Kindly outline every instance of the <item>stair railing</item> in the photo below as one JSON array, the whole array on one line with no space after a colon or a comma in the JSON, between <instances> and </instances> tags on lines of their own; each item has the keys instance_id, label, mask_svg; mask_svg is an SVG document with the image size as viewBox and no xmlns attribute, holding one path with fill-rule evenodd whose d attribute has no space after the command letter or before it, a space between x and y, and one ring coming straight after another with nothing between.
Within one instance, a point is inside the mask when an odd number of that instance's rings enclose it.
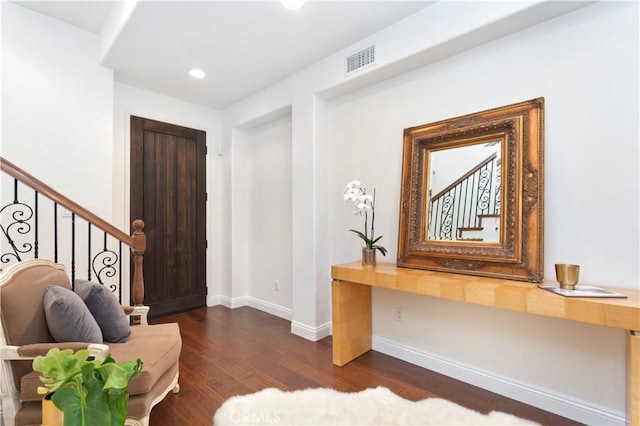
<instances>
[{"instance_id":1,"label":"stair railing","mask_svg":"<svg viewBox=\"0 0 640 426\"><path fill-rule=\"evenodd\" d=\"M0 208L0 225L3 248L0 257L0 268L12 262L24 260L29 257L38 258L42 256L42 246L46 245L50 246L52 260L57 263L64 253L70 260L71 282L76 280L76 264L79 260L77 247L85 244L87 251L85 260L88 280L94 279L104 285L108 285L112 292L118 292L118 297L122 305L142 305L144 300L143 258L146 248L146 236L143 231L144 223L140 218L133 221L133 233L129 235L57 191L9 161L0 156L0 170L13 179L13 199ZM133 275L130 293L131 302L124 300L123 287L123 262L122 245L129 246L133 261ZM64 230L59 222L59 212L64 216L70 217L70 240L61 241ZM49 211L41 205L41 195L52 202L52 223L43 223L42 212L48 216ZM87 224L85 241L81 244L77 235L82 233L76 223L77 218L83 219ZM26 201L21 195L26 187L33 192L33 201ZM108 236L117 241L117 253L112 241L108 241ZM102 247L92 249L92 244L97 240ZM100 230L103 234L96 237L94 228ZM39 234L52 232L45 239Z\"/></svg>"},{"instance_id":2,"label":"stair railing","mask_svg":"<svg viewBox=\"0 0 640 426\"><path fill-rule=\"evenodd\" d=\"M481 229L480 218L490 216L500 216L500 178L501 170L500 163L497 159L497 154L493 153L451 184L430 198L428 220L428 238L432 240L463 240L460 229Z\"/></svg>"}]
</instances>

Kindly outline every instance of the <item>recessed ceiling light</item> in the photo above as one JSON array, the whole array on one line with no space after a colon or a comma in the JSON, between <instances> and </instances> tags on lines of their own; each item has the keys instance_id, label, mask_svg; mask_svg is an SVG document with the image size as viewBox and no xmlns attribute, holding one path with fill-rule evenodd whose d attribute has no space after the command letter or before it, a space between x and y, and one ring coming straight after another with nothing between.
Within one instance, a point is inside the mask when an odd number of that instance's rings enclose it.
<instances>
[{"instance_id":1,"label":"recessed ceiling light","mask_svg":"<svg viewBox=\"0 0 640 426\"><path fill-rule=\"evenodd\" d=\"M189 75L194 78L199 79L205 78L206 77L206 73L200 69L196 68L189 70Z\"/></svg>"},{"instance_id":2,"label":"recessed ceiling light","mask_svg":"<svg viewBox=\"0 0 640 426\"><path fill-rule=\"evenodd\" d=\"M281 0L281 4L286 8L292 10L296 10L302 8L305 2L304 0Z\"/></svg>"}]
</instances>

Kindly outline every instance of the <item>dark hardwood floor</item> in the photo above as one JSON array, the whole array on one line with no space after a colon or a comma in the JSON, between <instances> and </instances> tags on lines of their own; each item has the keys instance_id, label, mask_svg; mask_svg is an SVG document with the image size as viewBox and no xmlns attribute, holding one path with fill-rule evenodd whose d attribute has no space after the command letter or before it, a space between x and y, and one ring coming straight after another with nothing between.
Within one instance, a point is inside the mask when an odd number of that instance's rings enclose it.
<instances>
[{"instance_id":1,"label":"dark hardwood floor","mask_svg":"<svg viewBox=\"0 0 640 426\"><path fill-rule=\"evenodd\" d=\"M245 307L232 310L221 306L216 306L173 315L152 322L179 322L183 341L180 370L180 393L170 394L151 411L150 426L211 425L214 413L221 404L231 396L251 393L267 387L275 387L285 390L294 390L311 387L330 387L340 391L359 391L368 387L385 386L404 398L418 400L430 397L444 398L483 413L495 410L506 412L547 425L579 425L572 421L377 352L372 351L342 367L332 365L331 336L315 343L290 334L290 322L254 309Z\"/></svg>"}]
</instances>

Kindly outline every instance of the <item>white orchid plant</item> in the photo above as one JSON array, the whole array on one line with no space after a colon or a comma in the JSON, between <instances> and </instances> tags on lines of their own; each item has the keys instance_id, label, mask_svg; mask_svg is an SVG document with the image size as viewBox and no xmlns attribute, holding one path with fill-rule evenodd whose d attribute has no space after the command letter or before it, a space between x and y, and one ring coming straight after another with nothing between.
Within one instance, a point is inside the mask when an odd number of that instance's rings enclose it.
<instances>
[{"instance_id":1,"label":"white orchid plant","mask_svg":"<svg viewBox=\"0 0 640 426\"><path fill-rule=\"evenodd\" d=\"M372 195L366 193L366 189L362 187L362 184L357 178L347 184L343 192L343 196L344 200L353 204L354 208L354 215L364 216L364 232L352 229L348 230L359 236L364 242L366 248L377 250L384 256L386 256L387 248L376 244L383 236L375 237L374 231L375 211L375 187ZM369 214L371 218L369 227Z\"/></svg>"}]
</instances>

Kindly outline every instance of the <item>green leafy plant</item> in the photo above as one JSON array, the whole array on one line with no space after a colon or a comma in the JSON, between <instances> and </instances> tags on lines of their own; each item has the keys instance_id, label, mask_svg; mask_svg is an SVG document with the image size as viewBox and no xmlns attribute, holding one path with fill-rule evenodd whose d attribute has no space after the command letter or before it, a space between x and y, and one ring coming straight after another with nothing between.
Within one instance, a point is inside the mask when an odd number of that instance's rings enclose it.
<instances>
[{"instance_id":1,"label":"green leafy plant","mask_svg":"<svg viewBox=\"0 0 640 426\"><path fill-rule=\"evenodd\" d=\"M142 370L142 363L141 359L117 363L109 354L104 361L89 358L89 350L80 350L74 353L71 349L61 350L53 347L45 356L37 356L33 362L33 370L42 373L41 379L43 386L38 388L38 393L43 395L52 393L51 401L64 412L64 426L123 426L127 415L128 382Z\"/></svg>"},{"instance_id":2,"label":"green leafy plant","mask_svg":"<svg viewBox=\"0 0 640 426\"><path fill-rule=\"evenodd\" d=\"M343 192L343 197L345 201L352 202L354 206L354 214L364 216L364 232L352 229L348 230L359 236L364 242L366 248L379 251L385 257L387 250L385 247L376 244L383 236L375 237L374 231L375 213L375 188L373 191L373 195L367 194L360 181L357 179L348 183ZM371 218L369 227L369 211Z\"/></svg>"}]
</instances>

